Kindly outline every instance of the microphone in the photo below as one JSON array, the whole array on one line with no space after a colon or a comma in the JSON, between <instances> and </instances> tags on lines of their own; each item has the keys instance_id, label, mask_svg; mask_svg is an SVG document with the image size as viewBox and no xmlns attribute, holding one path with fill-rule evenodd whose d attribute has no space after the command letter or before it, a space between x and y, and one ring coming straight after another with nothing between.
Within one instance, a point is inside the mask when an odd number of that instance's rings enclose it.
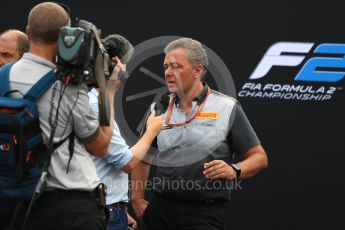
<instances>
[{"instance_id":1,"label":"microphone","mask_svg":"<svg viewBox=\"0 0 345 230\"><path fill-rule=\"evenodd\" d=\"M108 67L109 74L112 72L116 65L117 64L113 61L111 59L116 56L120 59L123 64L124 64L128 63L132 56L134 52L134 49L130 42L124 37L120 35L116 34L111 34L106 37L106 38L102 40L102 42L109 56L110 60ZM119 79L125 81L129 78L129 76L128 72L125 72L121 71L119 75Z\"/></svg>"},{"instance_id":2,"label":"microphone","mask_svg":"<svg viewBox=\"0 0 345 230\"><path fill-rule=\"evenodd\" d=\"M117 56L121 61L121 62L125 64L128 63L132 56L134 52L134 49L131 43L124 37L120 35L116 34L112 34L110 35L109 35L105 38L102 41L107 52L111 58L115 56Z\"/></svg>"},{"instance_id":3,"label":"microphone","mask_svg":"<svg viewBox=\"0 0 345 230\"><path fill-rule=\"evenodd\" d=\"M158 95L157 99L156 99L154 107L155 115L158 116L159 116L165 113L169 105L170 99L171 98L167 95ZM139 139L143 136L146 131L146 125L148 118L150 114L148 114L145 121L145 124L143 128L140 133L139 138Z\"/></svg>"},{"instance_id":4,"label":"microphone","mask_svg":"<svg viewBox=\"0 0 345 230\"><path fill-rule=\"evenodd\" d=\"M156 113L156 116L159 116L165 113L169 105L170 99L168 95L159 95L157 99L155 104L154 109Z\"/></svg>"}]
</instances>

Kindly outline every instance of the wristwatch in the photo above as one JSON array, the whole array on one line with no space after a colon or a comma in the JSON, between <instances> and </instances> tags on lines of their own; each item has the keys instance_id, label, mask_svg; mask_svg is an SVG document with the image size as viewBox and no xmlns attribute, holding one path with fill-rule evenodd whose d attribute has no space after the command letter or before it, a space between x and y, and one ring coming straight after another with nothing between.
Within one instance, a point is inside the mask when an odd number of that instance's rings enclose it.
<instances>
[{"instance_id":1,"label":"wristwatch","mask_svg":"<svg viewBox=\"0 0 345 230\"><path fill-rule=\"evenodd\" d=\"M240 179L241 169L239 166L233 163L229 165L235 170L236 174L236 179Z\"/></svg>"}]
</instances>

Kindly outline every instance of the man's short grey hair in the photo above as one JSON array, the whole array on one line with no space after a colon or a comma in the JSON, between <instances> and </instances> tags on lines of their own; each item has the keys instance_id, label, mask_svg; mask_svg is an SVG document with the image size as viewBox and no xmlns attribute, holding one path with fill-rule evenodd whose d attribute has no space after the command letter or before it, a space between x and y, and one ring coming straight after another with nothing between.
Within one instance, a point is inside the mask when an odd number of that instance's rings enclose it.
<instances>
[{"instance_id":1,"label":"man's short grey hair","mask_svg":"<svg viewBox=\"0 0 345 230\"><path fill-rule=\"evenodd\" d=\"M185 50L187 54L187 56L192 65L201 64L204 66L204 70L205 72L208 65L208 57L206 52L202 45L199 41L189 38L180 38L171 42L165 47L164 52L166 54L175 49L176 49L180 48Z\"/></svg>"}]
</instances>

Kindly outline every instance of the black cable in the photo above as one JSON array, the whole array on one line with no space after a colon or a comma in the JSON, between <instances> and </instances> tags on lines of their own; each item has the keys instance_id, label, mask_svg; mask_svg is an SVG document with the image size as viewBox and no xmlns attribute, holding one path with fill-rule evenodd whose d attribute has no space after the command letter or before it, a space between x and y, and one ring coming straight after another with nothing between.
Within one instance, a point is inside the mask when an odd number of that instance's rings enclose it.
<instances>
[{"instance_id":1,"label":"black cable","mask_svg":"<svg viewBox=\"0 0 345 230\"><path fill-rule=\"evenodd\" d=\"M34 193L31 199L25 215L22 227L22 230L25 230L28 218L33 205L35 201L37 195L38 195L47 175L48 170L50 163L51 158L53 149L53 140L58 122L59 111L61 103L61 101L67 87L66 85L62 85L60 88L60 95L56 111L54 123L51 119L53 107L53 102L51 105L49 118L49 122L54 124L50 126L52 126L47 149L48 157L43 166L42 172L39 180L36 185ZM52 94L52 102L54 101L55 93L55 89L56 82L53 89L54 90Z\"/></svg>"},{"instance_id":2,"label":"black cable","mask_svg":"<svg viewBox=\"0 0 345 230\"><path fill-rule=\"evenodd\" d=\"M51 106L49 116L49 122L51 126L51 131L48 143L47 154L48 152L48 157L44 164L40 178L36 185L35 191L30 201L30 203L27 209L26 213L22 227L22 230L25 230L27 221L31 210L34 203L36 199L36 197L40 192L41 188L45 181L46 177L48 173L48 169L50 165L51 158L54 150L53 147L53 141L55 134L58 122L58 119L61 102L65 92L65 91L67 87L68 86L61 81L60 94L56 111L54 122L52 121L53 113L55 98L55 93L57 84L55 83L53 90L51 102ZM80 89L83 78L84 75L82 75L78 83L78 89L76 99L74 103L68 116L67 121L62 134L60 138L60 142L62 141L62 137L65 133L68 126L68 123L74 109L78 100L80 92ZM69 160L68 164L69 166L70 158Z\"/></svg>"},{"instance_id":3,"label":"black cable","mask_svg":"<svg viewBox=\"0 0 345 230\"><path fill-rule=\"evenodd\" d=\"M68 123L74 109L79 98L81 84L84 76L84 74L83 73L81 77L79 80L78 85L78 89L76 98L67 119L63 132L60 138L59 142L63 141L62 140L63 135L64 135L67 128ZM69 159L67 165L66 172L68 175L69 167L70 163L73 156L74 146L74 139L73 124L73 120L72 122L72 131L69 136L69 152L70 154Z\"/></svg>"},{"instance_id":4,"label":"black cable","mask_svg":"<svg viewBox=\"0 0 345 230\"><path fill-rule=\"evenodd\" d=\"M52 115L53 110L55 102L55 95L57 86L56 82L53 87L52 97L50 106L49 117L49 122L50 126L53 126ZM60 90L60 95L61 93L61 91L62 87Z\"/></svg>"},{"instance_id":5,"label":"black cable","mask_svg":"<svg viewBox=\"0 0 345 230\"><path fill-rule=\"evenodd\" d=\"M84 76L84 75L83 73L78 83L78 91L75 102L74 103L69 114L67 119L66 124L60 138L59 142L63 141L62 140L62 138L64 135L68 126L68 123L73 111L79 98L81 84Z\"/></svg>"}]
</instances>

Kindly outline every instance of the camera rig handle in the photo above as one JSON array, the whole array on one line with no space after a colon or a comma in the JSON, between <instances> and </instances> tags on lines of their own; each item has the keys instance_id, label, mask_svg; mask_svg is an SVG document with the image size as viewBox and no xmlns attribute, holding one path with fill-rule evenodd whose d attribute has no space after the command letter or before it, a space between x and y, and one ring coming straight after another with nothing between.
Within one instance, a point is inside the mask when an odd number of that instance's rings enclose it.
<instances>
[{"instance_id":1,"label":"camera rig handle","mask_svg":"<svg viewBox=\"0 0 345 230\"><path fill-rule=\"evenodd\" d=\"M95 76L100 92L98 100L99 112L99 122L101 126L108 126L110 125L109 116L110 118L110 113L109 106L115 106L113 105L109 105L109 99L106 94L107 80L109 76L108 65L109 56L108 55L101 41L97 28L93 25L92 26L91 31L94 33L96 41L98 46L96 59L95 64Z\"/></svg>"},{"instance_id":2,"label":"camera rig handle","mask_svg":"<svg viewBox=\"0 0 345 230\"><path fill-rule=\"evenodd\" d=\"M105 75L104 66L104 62L107 57L108 59L108 54L99 52L97 54L95 66L95 74L97 83L100 90L99 99L98 97L99 115L99 122L101 126L109 126L110 122L109 120L110 114L109 106L115 106L113 105L109 105L109 99L106 94L106 89L107 83Z\"/></svg>"}]
</instances>

